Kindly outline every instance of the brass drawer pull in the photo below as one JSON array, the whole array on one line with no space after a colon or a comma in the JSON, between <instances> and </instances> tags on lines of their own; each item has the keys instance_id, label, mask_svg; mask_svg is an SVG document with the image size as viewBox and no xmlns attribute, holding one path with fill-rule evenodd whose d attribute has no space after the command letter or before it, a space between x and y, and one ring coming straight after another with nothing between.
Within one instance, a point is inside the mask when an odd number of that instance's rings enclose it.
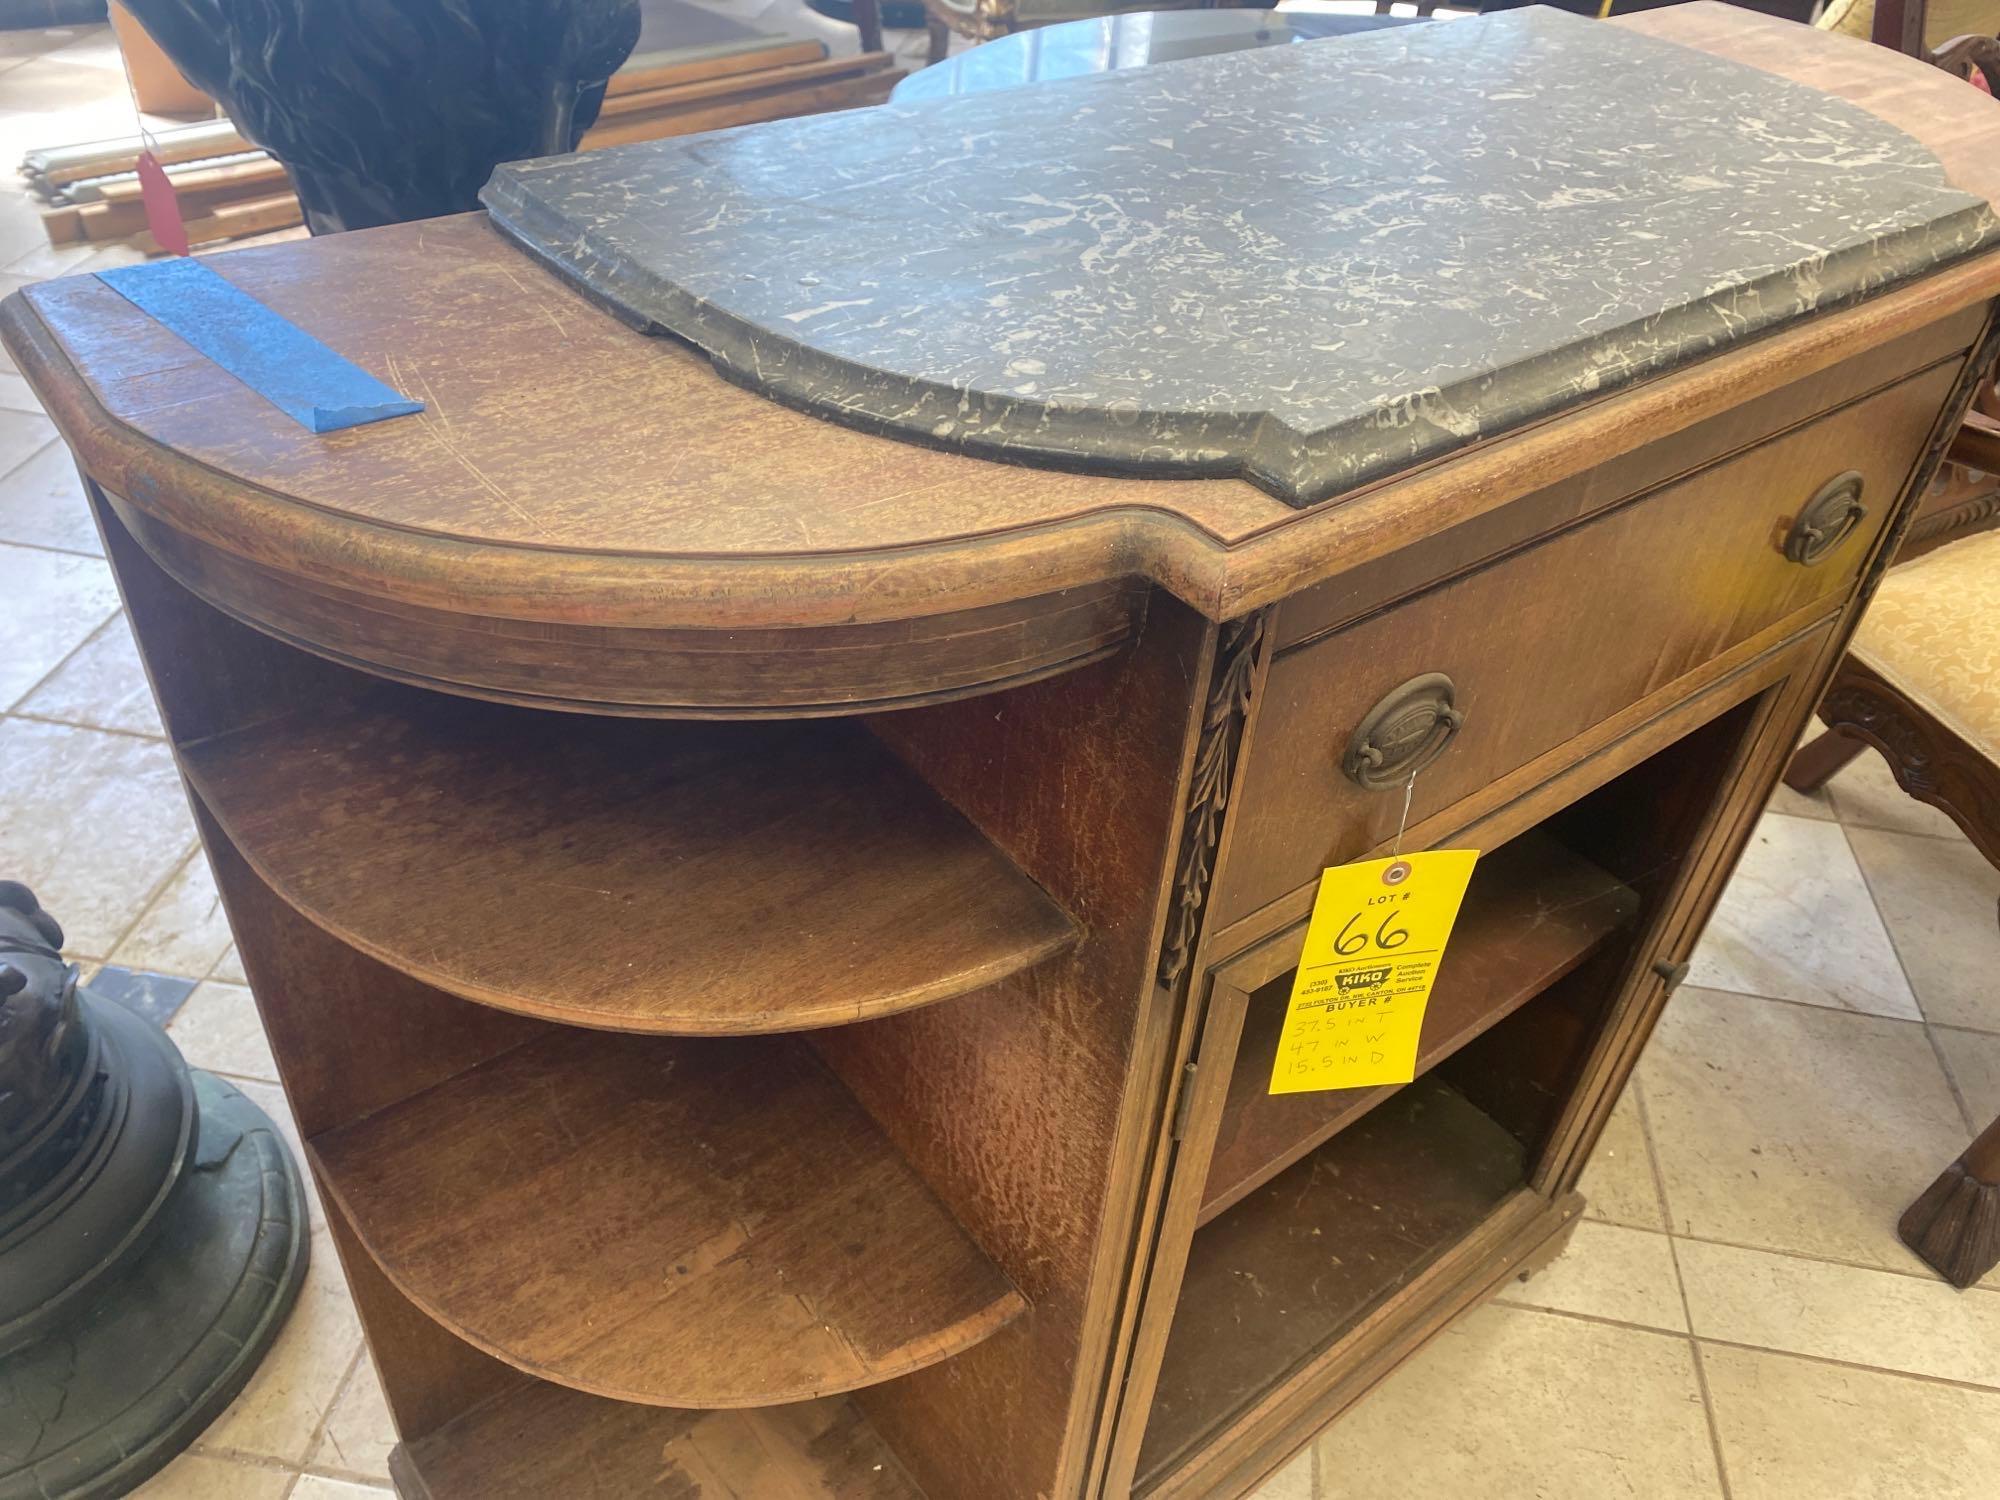
<instances>
[{"instance_id":1,"label":"brass drawer pull","mask_svg":"<svg viewBox=\"0 0 2000 1500\"><path fill-rule=\"evenodd\" d=\"M1355 729L1340 763L1344 774L1366 790L1381 790L1399 786L1443 753L1463 724L1463 715L1455 706L1455 687L1449 675L1429 672L1411 679L1385 695Z\"/></svg>"},{"instance_id":2,"label":"brass drawer pull","mask_svg":"<svg viewBox=\"0 0 2000 1500\"><path fill-rule=\"evenodd\" d=\"M1813 566L1826 558L1858 527L1869 513L1861 501L1863 478L1859 472L1850 470L1830 480L1803 506L1784 543L1784 554L1790 560L1803 566Z\"/></svg>"}]
</instances>

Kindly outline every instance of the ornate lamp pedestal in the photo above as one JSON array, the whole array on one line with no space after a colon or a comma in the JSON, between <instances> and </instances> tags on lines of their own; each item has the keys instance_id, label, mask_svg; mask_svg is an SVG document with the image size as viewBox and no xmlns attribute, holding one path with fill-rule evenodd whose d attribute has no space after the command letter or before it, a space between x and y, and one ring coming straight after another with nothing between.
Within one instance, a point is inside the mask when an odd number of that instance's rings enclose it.
<instances>
[{"instance_id":1,"label":"ornate lamp pedestal","mask_svg":"<svg viewBox=\"0 0 2000 1500\"><path fill-rule=\"evenodd\" d=\"M0 1500L63 1500L124 1494L188 1445L243 1387L282 1326L308 1266L308 1221L299 1173L270 1119L227 1082L190 1069L163 1032L132 1013L79 989L75 970L60 959L61 930L23 885L0 880Z\"/></svg>"}]
</instances>

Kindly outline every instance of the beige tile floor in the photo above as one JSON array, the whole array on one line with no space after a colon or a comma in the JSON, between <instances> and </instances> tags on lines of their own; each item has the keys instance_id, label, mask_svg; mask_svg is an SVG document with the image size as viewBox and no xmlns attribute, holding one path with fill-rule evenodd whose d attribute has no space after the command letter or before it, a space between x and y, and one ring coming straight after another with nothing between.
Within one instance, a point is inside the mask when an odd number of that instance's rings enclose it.
<instances>
[{"instance_id":1,"label":"beige tile floor","mask_svg":"<svg viewBox=\"0 0 2000 1500\"><path fill-rule=\"evenodd\" d=\"M1658 1500L1989 1500L2000 1493L2000 1280L1959 1295L1914 1261L1892 1234L1898 1211L2000 1106L2000 881L1941 817L1901 796L1872 756L1849 768L1822 799L1780 793L1585 1180L1590 1213L1563 1259L1445 1334L1264 1487L1263 1499ZM198 980L169 1028L191 1061L235 1078L281 1121L284 1101L103 561L54 431L0 359L0 566L12 603L0 621L0 874L28 881L69 929L75 958ZM343 1281L322 1228L301 1306L252 1386L194 1447L142 1492L150 1500L354 1500L383 1495L391 1431ZM101 29L0 35L0 162L28 144L124 132L131 120ZM18 189L0 189L0 288L108 263L117 253L48 250ZM765 0L718 0L758 15Z\"/></svg>"}]
</instances>

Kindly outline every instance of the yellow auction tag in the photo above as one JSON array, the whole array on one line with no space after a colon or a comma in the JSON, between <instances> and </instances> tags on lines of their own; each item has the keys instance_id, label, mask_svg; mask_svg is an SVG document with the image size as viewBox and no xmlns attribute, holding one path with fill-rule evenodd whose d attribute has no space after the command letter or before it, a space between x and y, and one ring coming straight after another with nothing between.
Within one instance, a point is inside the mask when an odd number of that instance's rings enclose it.
<instances>
[{"instance_id":1,"label":"yellow auction tag","mask_svg":"<svg viewBox=\"0 0 2000 1500\"><path fill-rule=\"evenodd\" d=\"M1469 850L1437 850L1328 868L1323 872L1275 1058L1269 1092L1278 1094L1408 1082L1414 1077L1422 1021L1438 967L1479 853Z\"/></svg>"}]
</instances>

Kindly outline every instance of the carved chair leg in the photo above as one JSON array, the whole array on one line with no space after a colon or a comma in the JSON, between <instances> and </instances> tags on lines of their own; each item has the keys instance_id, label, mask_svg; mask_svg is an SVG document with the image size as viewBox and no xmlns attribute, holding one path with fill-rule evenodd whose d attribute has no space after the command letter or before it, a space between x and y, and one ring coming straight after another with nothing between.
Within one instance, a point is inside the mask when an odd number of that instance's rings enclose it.
<instances>
[{"instance_id":1,"label":"carved chair leg","mask_svg":"<svg viewBox=\"0 0 2000 1500\"><path fill-rule=\"evenodd\" d=\"M864 54L883 51L883 32L880 11L880 0L854 0L853 14L859 35L858 39L860 49Z\"/></svg>"},{"instance_id":2,"label":"carved chair leg","mask_svg":"<svg viewBox=\"0 0 2000 1500\"><path fill-rule=\"evenodd\" d=\"M1784 774L1784 784L1802 794L1810 794L1816 791L1867 748L1864 741L1830 728L1796 750Z\"/></svg>"},{"instance_id":3,"label":"carved chair leg","mask_svg":"<svg viewBox=\"0 0 2000 1500\"><path fill-rule=\"evenodd\" d=\"M1958 1288L1970 1287L2000 1262L2000 1119L1996 1119L1944 1173L1906 1211L1899 1223L1899 1235L1912 1250Z\"/></svg>"}]
</instances>

